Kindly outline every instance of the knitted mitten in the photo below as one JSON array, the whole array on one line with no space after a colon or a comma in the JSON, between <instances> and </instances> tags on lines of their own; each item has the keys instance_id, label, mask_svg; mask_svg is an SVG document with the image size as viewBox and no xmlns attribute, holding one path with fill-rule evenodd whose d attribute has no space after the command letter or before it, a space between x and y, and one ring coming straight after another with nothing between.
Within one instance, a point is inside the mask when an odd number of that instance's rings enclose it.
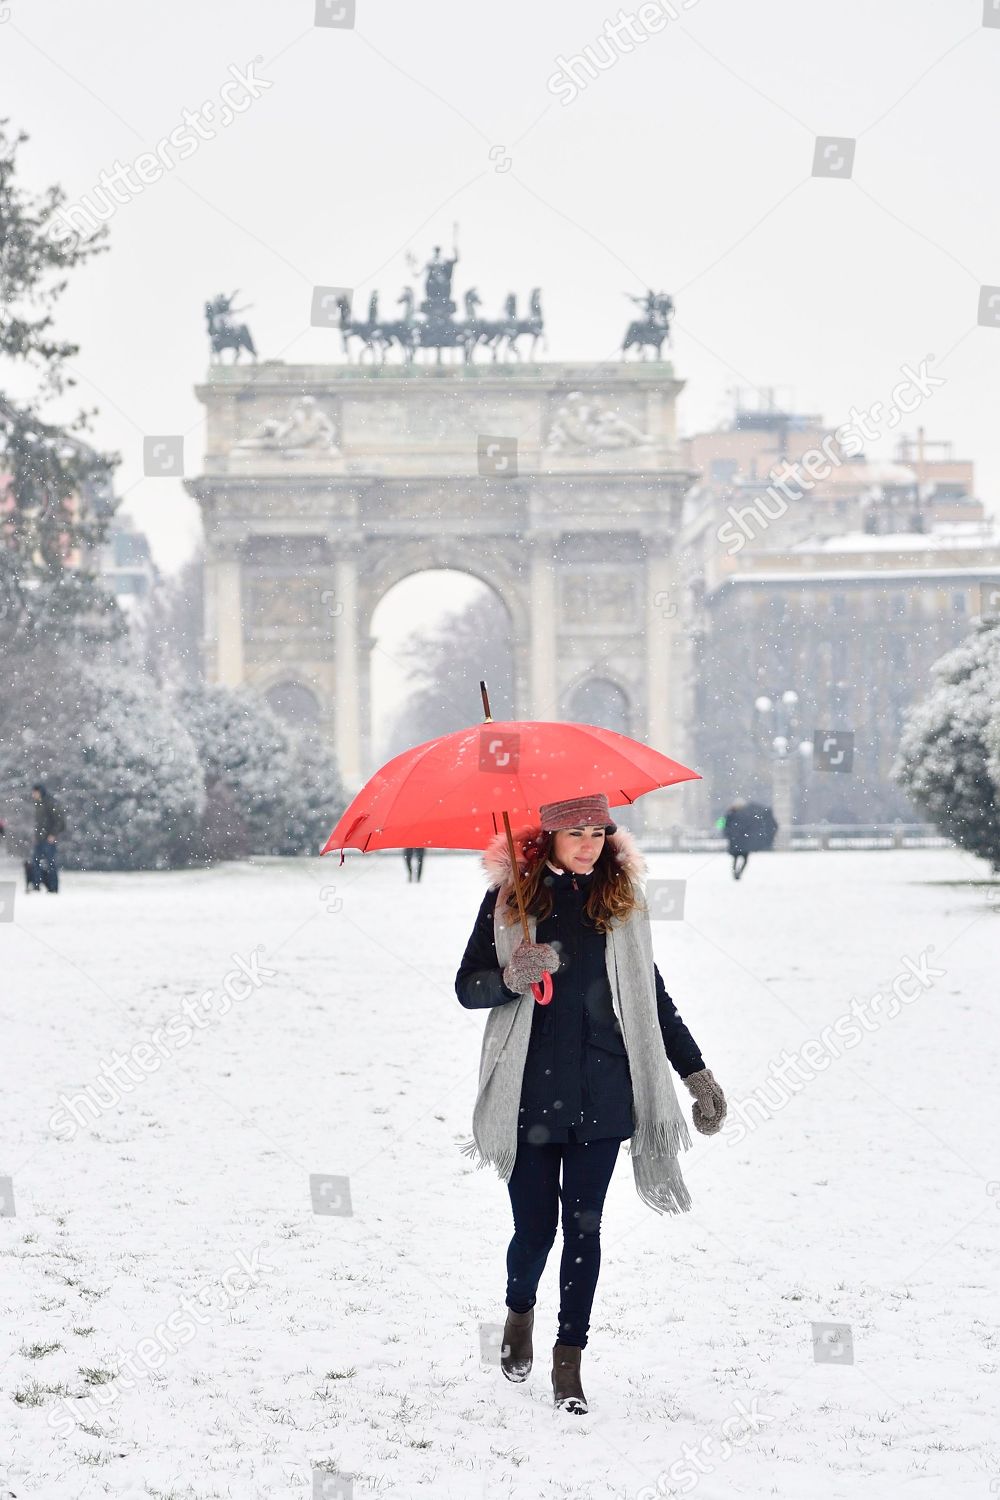
<instances>
[{"instance_id":1,"label":"knitted mitten","mask_svg":"<svg viewBox=\"0 0 1000 1500\"><path fill-rule=\"evenodd\" d=\"M520 993L530 993L532 984L540 982L545 971L554 972L559 968L560 960L553 947L548 944L528 943L522 940L502 973L503 983L510 989Z\"/></svg>"},{"instance_id":2,"label":"knitted mitten","mask_svg":"<svg viewBox=\"0 0 1000 1500\"><path fill-rule=\"evenodd\" d=\"M708 1135L717 1133L726 1117L727 1105L723 1091L709 1069L702 1069L684 1078L683 1082L693 1096L695 1101L692 1106L692 1117L694 1125L700 1133Z\"/></svg>"}]
</instances>

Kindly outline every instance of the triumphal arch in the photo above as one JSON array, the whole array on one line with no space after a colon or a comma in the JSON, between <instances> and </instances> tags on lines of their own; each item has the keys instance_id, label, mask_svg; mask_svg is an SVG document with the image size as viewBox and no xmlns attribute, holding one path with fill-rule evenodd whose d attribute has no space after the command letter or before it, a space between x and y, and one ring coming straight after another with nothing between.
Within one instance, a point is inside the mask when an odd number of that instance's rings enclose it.
<instances>
[{"instance_id":1,"label":"triumphal arch","mask_svg":"<svg viewBox=\"0 0 1000 1500\"><path fill-rule=\"evenodd\" d=\"M493 706L495 717L604 721L684 761L686 754L684 607L674 548L684 494L694 477L679 464L674 405L682 383L658 356L577 365L500 357L484 338L485 359L458 336L454 346L430 343L430 358L422 363L422 341L433 337L407 304L413 330L399 338L399 358L378 358L378 316L355 322L342 295L334 301L345 345L356 327L367 333L371 359L319 365L215 363L196 394L206 407L207 433L203 472L185 484L201 505L205 534L205 639L207 674L212 682L253 685L288 715L314 720L336 750L345 784L352 793L370 773L369 674L372 613L388 589L413 572L451 567L475 576L497 592L511 619L514 704ZM679 820L680 790L640 802L648 832ZM467 296L465 321L438 310L442 327L476 330L478 305ZM477 663L469 662L469 724L480 718ZM604 704L601 718L580 710Z\"/></svg>"}]
</instances>

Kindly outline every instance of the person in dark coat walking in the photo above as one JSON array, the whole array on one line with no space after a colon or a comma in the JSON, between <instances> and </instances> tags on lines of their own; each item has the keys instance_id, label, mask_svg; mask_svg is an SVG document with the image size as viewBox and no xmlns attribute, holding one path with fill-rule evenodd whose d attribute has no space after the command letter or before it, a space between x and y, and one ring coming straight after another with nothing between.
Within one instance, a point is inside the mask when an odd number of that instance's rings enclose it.
<instances>
[{"instance_id":1,"label":"person in dark coat walking","mask_svg":"<svg viewBox=\"0 0 1000 1500\"><path fill-rule=\"evenodd\" d=\"M588 1410L580 1381L580 1357L585 1347L600 1265L600 1224L604 1201L623 1141L634 1135L633 1092L628 1050L606 967L607 923L649 920L644 905L637 904L635 881L646 866L630 835L611 822L606 796L595 796L542 806L540 827L521 837L525 907L537 920L534 943L521 943L503 970L498 959L494 924L500 861L508 858L503 834L483 859L492 878L456 976L457 997L468 1010L503 1006L526 997L545 970L552 974L552 1002L533 1005L519 1104L516 1157L508 1183L515 1230L507 1251L507 1317L501 1352L502 1373L513 1381L524 1381L532 1366L532 1335L536 1289L556 1234L561 1197L563 1242L560 1270L560 1308L552 1377L555 1405L577 1413ZM668 993L654 962L656 1019L650 1023L670 1063L696 1100L692 1114L697 1130L714 1135L725 1118L726 1100Z\"/></svg>"},{"instance_id":2,"label":"person in dark coat walking","mask_svg":"<svg viewBox=\"0 0 1000 1500\"><path fill-rule=\"evenodd\" d=\"M746 814L746 802L738 797L725 812L722 828L723 833L727 841L729 854L732 858L732 872L734 879L739 880L747 864L751 846L749 821Z\"/></svg>"},{"instance_id":3,"label":"person in dark coat walking","mask_svg":"<svg viewBox=\"0 0 1000 1500\"><path fill-rule=\"evenodd\" d=\"M739 880L746 866L750 852L770 849L773 845L778 825L770 808L757 803L736 799L719 822L726 838L733 861L733 877Z\"/></svg>"},{"instance_id":4,"label":"person in dark coat walking","mask_svg":"<svg viewBox=\"0 0 1000 1500\"><path fill-rule=\"evenodd\" d=\"M418 883L421 878L425 850L422 846L415 848L404 848L403 855L407 870L408 883L414 879L414 866L416 871L415 878Z\"/></svg>"},{"instance_id":5,"label":"person in dark coat walking","mask_svg":"<svg viewBox=\"0 0 1000 1500\"><path fill-rule=\"evenodd\" d=\"M31 860L25 863L26 890L39 890L43 879L50 894L58 892L57 838L65 829L65 818L59 805L50 794L44 784L36 783L31 790L34 803L34 842Z\"/></svg>"}]
</instances>

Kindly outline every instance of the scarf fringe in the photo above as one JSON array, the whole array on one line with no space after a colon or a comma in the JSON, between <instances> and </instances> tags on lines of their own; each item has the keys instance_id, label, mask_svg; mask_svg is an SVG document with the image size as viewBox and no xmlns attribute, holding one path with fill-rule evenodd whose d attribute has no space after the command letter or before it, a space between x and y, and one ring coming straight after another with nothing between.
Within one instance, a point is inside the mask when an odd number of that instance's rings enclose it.
<instances>
[{"instance_id":1,"label":"scarf fringe","mask_svg":"<svg viewBox=\"0 0 1000 1500\"><path fill-rule=\"evenodd\" d=\"M505 1180L509 1180L512 1173L516 1157L516 1151L502 1151L493 1156L484 1154L474 1138L470 1138L460 1144L461 1154L468 1156L473 1162L477 1169L482 1169L491 1165L495 1167L499 1176Z\"/></svg>"},{"instance_id":2,"label":"scarf fringe","mask_svg":"<svg viewBox=\"0 0 1000 1500\"><path fill-rule=\"evenodd\" d=\"M648 1158L676 1157L681 1149L691 1149L693 1143L684 1115L679 1115L677 1120L638 1121L630 1142L630 1155L634 1157L644 1156Z\"/></svg>"},{"instance_id":3,"label":"scarf fringe","mask_svg":"<svg viewBox=\"0 0 1000 1500\"><path fill-rule=\"evenodd\" d=\"M653 1181L645 1175L651 1159L647 1157L633 1157L633 1173L637 1192L642 1201L658 1213L680 1213L689 1211L692 1206L691 1198L677 1163L664 1175L659 1175Z\"/></svg>"}]
</instances>

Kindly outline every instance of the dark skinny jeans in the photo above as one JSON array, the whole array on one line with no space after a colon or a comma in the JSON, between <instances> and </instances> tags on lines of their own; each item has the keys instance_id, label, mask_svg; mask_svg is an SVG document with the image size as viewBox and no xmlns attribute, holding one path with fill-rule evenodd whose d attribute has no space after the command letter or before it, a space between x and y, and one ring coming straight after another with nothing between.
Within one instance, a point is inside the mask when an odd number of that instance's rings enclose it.
<instances>
[{"instance_id":1,"label":"dark skinny jeans","mask_svg":"<svg viewBox=\"0 0 1000 1500\"><path fill-rule=\"evenodd\" d=\"M604 1201L622 1144L620 1139L605 1139L584 1143L533 1145L521 1140L508 1187L516 1230L507 1251L507 1306L516 1312L525 1312L535 1305L537 1287L556 1234L560 1199L562 1204L563 1245L560 1268L560 1307L557 1342L585 1348L601 1261L600 1226ZM558 1182L562 1163L562 1187Z\"/></svg>"}]
</instances>

